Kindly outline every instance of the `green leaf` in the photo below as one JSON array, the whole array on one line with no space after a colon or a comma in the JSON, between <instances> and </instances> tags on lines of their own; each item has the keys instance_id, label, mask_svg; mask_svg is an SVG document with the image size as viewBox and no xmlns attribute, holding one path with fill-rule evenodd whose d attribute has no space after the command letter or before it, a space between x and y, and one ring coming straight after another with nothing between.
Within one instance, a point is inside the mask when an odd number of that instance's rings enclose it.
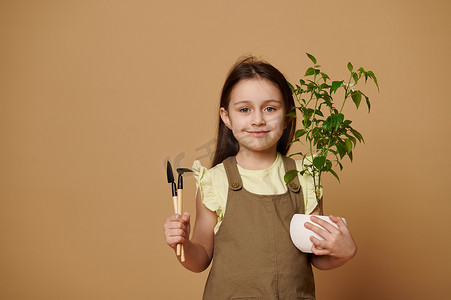
<instances>
[{"instance_id":1,"label":"green leaf","mask_svg":"<svg viewBox=\"0 0 451 300\"><path fill-rule=\"evenodd\" d=\"M355 82L356 85L359 79L359 77L357 73L353 72L352 71L352 76Z\"/></svg>"},{"instance_id":2,"label":"green leaf","mask_svg":"<svg viewBox=\"0 0 451 300\"><path fill-rule=\"evenodd\" d=\"M313 165L318 169L316 170L321 170L323 167L325 163L326 159L327 158L322 156L318 156L313 159Z\"/></svg>"},{"instance_id":3,"label":"green leaf","mask_svg":"<svg viewBox=\"0 0 451 300\"><path fill-rule=\"evenodd\" d=\"M301 152L296 152L298 153L294 153L287 156L289 157L293 157L291 156L299 155L303 156L303 153Z\"/></svg>"},{"instance_id":4,"label":"green leaf","mask_svg":"<svg viewBox=\"0 0 451 300\"><path fill-rule=\"evenodd\" d=\"M292 145L294 143L298 142L303 143L298 139L294 139L294 140L288 143L288 145Z\"/></svg>"},{"instance_id":5,"label":"green leaf","mask_svg":"<svg viewBox=\"0 0 451 300\"><path fill-rule=\"evenodd\" d=\"M350 72L354 71L353 70L353 65L349 62L348 61L347 67Z\"/></svg>"},{"instance_id":6,"label":"green leaf","mask_svg":"<svg viewBox=\"0 0 451 300\"><path fill-rule=\"evenodd\" d=\"M305 120L305 118L302 122L302 123L304 127L305 128L306 128L310 127L311 123L311 121L309 120Z\"/></svg>"},{"instance_id":7,"label":"green leaf","mask_svg":"<svg viewBox=\"0 0 451 300\"><path fill-rule=\"evenodd\" d=\"M341 159L345 156L347 152L346 150L346 146L344 142L340 141L336 143L336 145L338 153L339 153Z\"/></svg>"},{"instance_id":8,"label":"green leaf","mask_svg":"<svg viewBox=\"0 0 451 300\"><path fill-rule=\"evenodd\" d=\"M331 124L334 128L334 130L338 130L338 129L342 123L344 119L344 115L341 113L337 114L333 114L329 116L327 120L331 122Z\"/></svg>"},{"instance_id":9,"label":"green leaf","mask_svg":"<svg viewBox=\"0 0 451 300\"><path fill-rule=\"evenodd\" d=\"M320 116L324 117L323 112L322 114L321 110L317 110L319 109L315 110L315 114Z\"/></svg>"},{"instance_id":10,"label":"green leaf","mask_svg":"<svg viewBox=\"0 0 451 300\"><path fill-rule=\"evenodd\" d=\"M290 182L297 176L298 172L297 170L290 170L284 175L284 179L285 183L289 183Z\"/></svg>"},{"instance_id":11,"label":"green leaf","mask_svg":"<svg viewBox=\"0 0 451 300\"><path fill-rule=\"evenodd\" d=\"M352 152L352 150L353 146L351 141L350 139L346 139L345 142L346 147L346 151L348 154Z\"/></svg>"},{"instance_id":12,"label":"green leaf","mask_svg":"<svg viewBox=\"0 0 451 300\"><path fill-rule=\"evenodd\" d=\"M332 149L329 149L329 151L336 155L337 153L338 152Z\"/></svg>"},{"instance_id":13,"label":"green leaf","mask_svg":"<svg viewBox=\"0 0 451 300\"><path fill-rule=\"evenodd\" d=\"M366 95L365 97L366 98L366 102L368 109L368 113L370 113L371 106L370 103L369 99Z\"/></svg>"},{"instance_id":14,"label":"green leaf","mask_svg":"<svg viewBox=\"0 0 451 300\"><path fill-rule=\"evenodd\" d=\"M324 81L327 81L325 80L330 79L328 75L325 73L322 72L320 73Z\"/></svg>"},{"instance_id":15,"label":"green leaf","mask_svg":"<svg viewBox=\"0 0 451 300\"><path fill-rule=\"evenodd\" d=\"M313 114L314 112L314 110L310 108L305 108L305 110L303 112L304 120L309 120Z\"/></svg>"},{"instance_id":16,"label":"green leaf","mask_svg":"<svg viewBox=\"0 0 451 300\"><path fill-rule=\"evenodd\" d=\"M297 139L304 135L305 135L306 131L304 129L300 129L296 131L295 135L295 139Z\"/></svg>"},{"instance_id":17,"label":"green leaf","mask_svg":"<svg viewBox=\"0 0 451 300\"><path fill-rule=\"evenodd\" d=\"M325 170L331 170L332 166L332 162L330 160L326 160L326 166Z\"/></svg>"},{"instance_id":18,"label":"green leaf","mask_svg":"<svg viewBox=\"0 0 451 300\"><path fill-rule=\"evenodd\" d=\"M368 71L367 73L369 77L373 79L378 89L379 92L379 88L376 76L375 75L372 71Z\"/></svg>"},{"instance_id":19,"label":"green leaf","mask_svg":"<svg viewBox=\"0 0 451 300\"><path fill-rule=\"evenodd\" d=\"M360 91L355 91L351 93L351 95L352 99L355 104L358 109L361 101L361 99L362 95Z\"/></svg>"},{"instance_id":20,"label":"green leaf","mask_svg":"<svg viewBox=\"0 0 451 300\"><path fill-rule=\"evenodd\" d=\"M364 138L363 137L357 130L352 129L350 130L353 135L360 141L358 142L364 142Z\"/></svg>"},{"instance_id":21,"label":"green leaf","mask_svg":"<svg viewBox=\"0 0 451 300\"><path fill-rule=\"evenodd\" d=\"M355 148L357 142L356 138L348 134L345 135L351 140L354 145Z\"/></svg>"},{"instance_id":22,"label":"green leaf","mask_svg":"<svg viewBox=\"0 0 451 300\"><path fill-rule=\"evenodd\" d=\"M288 117L292 117L296 118L296 113L295 112L291 112L285 115Z\"/></svg>"},{"instance_id":23,"label":"green leaf","mask_svg":"<svg viewBox=\"0 0 451 300\"><path fill-rule=\"evenodd\" d=\"M316 88L316 84L312 81L311 82L307 84L307 90L310 92L314 92Z\"/></svg>"},{"instance_id":24,"label":"green leaf","mask_svg":"<svg viewBox=\"0 0 451 300\"><path fill-rule=\"evenodd\" d=\"M339 87L341 87L344 81L333 81L332 84L331 88L334 93L338 90Z\"/></svg>"},{"instance_id":25,"label":"green leaf","mask_svg":"<svg viewBox=\"0 0 451 300\"><path fill-rule=\"evenodd\" d=\"M304 76L309 76L315 74L315 69L313 67L309 67L311 68L308 68Z\"/></svg>"},{"instance_id":26,"label":"green leaf","mask_svg":"<svg viewBox=\"0 0 451 300\"><path fill-rule=\"evenodd\" d=\"M324 121L322 125L322 127L325 131L329 131L332 125L331 122L327 121Z\"/></svg>"},{"instance_id":27,"label":"green leaf","mask_svg":"<svg viewBox=\"0 0 451 300\"><path fill-rule=\"evenodd\" d=\"M348 155L350 159L351 163L353 160L353 155L352 151L348 153Z\"/></svg>"},{"instance_id":28,"label":"green leaf","mask_svg":"<svg viewBox=\"0 0 451 300\"><path fill-rule=\"evenodd\" d=\"M319 88L321 90L331 87L326 83L324 83L320 85Z\"/></svg>"},{"instance_id":29,"label":"green leaf","mask_svg":"<svg viewBox=\"0 0 451 300\"><path fill-rule=\"evenodd\" d=\"M333 174L331 175L334 175L336 179L337 179L339 183L341 183L338 175L333 169L329 169L331 170L327 170L331 173Z\"/></svg>"},{"instance_id":30,"label":"green leaf","mask_svg":"<svg viewBox=\"0 0 451 300\"><path fill-rule=\"evenodd\" d=\"M312 55L308 53L306 53L307 55L314 64L317 64L317 62L316 58Z\"/></svg>"},{"instance_id":31,"label":"green leaf","mask_svg":"<svg viewBox=\"0 0 451 300\"><path fill-rule=\"evenodd\" d=\"M290 88L292 93L296 92L295 91L294 87L293 86L290 82L286 81Z\"/></svg>"},{"instance_id":32,"label":"green leaf","mask_svg":"<svg viewBox=\"0 0 451 300\"><path fill-rule=\"evenodd\" d=\"M298 85L296 83L296 88L295 93L296 95L300 95L304 92L302 88Z\"/></svg>"}]
</instances>

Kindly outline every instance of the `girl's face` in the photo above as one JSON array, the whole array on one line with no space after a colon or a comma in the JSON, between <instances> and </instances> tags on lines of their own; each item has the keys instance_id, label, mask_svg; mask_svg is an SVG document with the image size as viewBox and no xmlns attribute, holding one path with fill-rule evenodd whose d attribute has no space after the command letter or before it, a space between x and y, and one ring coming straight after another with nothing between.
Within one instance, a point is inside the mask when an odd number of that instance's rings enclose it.
<instances>
[{"instance_id":1,"label":"girl's face","mask_svg":"<svg viewBox=\"0 0 451 300\"><path fill-rule=\"evenodd\" d=\"M240 151L244 150L251 151L276 151L277 143L283 133L285 127L285 110L282 95L278 87L272 82L266 79L260 78L253 78L239 81L233 89L230 95L230 100L228 110L221 108L220 114L223 121L229 129L231 129L240 146Z\"/></svg>"}]
</instances>

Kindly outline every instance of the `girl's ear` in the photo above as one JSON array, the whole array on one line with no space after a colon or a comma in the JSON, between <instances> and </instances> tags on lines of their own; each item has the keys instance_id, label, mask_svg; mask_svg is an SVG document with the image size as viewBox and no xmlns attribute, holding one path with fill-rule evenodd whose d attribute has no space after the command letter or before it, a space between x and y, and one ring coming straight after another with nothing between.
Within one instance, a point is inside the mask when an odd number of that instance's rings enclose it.
<instances>
[{"instance_id":1,"label":"girl's ear","mask_svg":"<svg viewBox=\"0 0 451 300\"><path fill-rule=\"evenodd\" d=\"M227 110L225 108L221 107L220 110L220 116L225 125L230 129L231 129L231 124L229 116Z\"/></svg>"}]
</instances>

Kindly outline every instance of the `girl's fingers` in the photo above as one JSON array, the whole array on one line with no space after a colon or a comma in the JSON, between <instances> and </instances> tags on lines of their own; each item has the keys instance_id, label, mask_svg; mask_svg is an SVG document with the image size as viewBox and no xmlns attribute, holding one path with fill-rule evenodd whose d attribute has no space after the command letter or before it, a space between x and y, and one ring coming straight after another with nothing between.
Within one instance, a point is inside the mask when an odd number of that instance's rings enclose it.
<instances>
[{"instance_id":1,"label":"girl's fingers","mask_svg":"<svg viewBox=\"0 0 451 300\"><path fill-rule=\"evenodd\" d=\"M312 250L313 254L318 255L329 255L330 253L330 251L329 250L317 249L314 244L312 247Z\"/></svg>"},{"instance_id":2,"label":"girl's fingers","mask_svg":"<svg viewBox=\"0 0 451 300\"><path fill-rule=\"evenodd\" d=\"M330 249L327 248L327 242L323 240L317 239L316 237L312 236L310 238L313 244L312 247L312 252L317 255L327 255L331 253Z\"/></svg>"},{"instance_id":3,"label":"girl's fingers","mask_svg":"<svg viewBox=\"0 0 451 300\"><path fill-rule=\"evenodd\" d=\"M167 218L166 222L164 226L165 228L174 229L180 228L185 230L190 227L189 226L190 217L188 213L186 213L182 216L178 215L173 215Z\"/></svg>"},{"instance_id":4,"label":"girl's fingers","mask_svg":"<svg viewBox=\"0 0 451 300\"><path fill-rule=\"evenodd\" d=\"M188 229L184 224L180 223L171 222L164 225L164 229L166 236L184 235L190 231Z\"/></svg>"},{"instance_id":5,"label":"girl's fingers","mask_svg":"<svg viewBox=\"0 0 451 300\"><path fill-rule=\"evenodd\" d=\"M304 225L304 227L308 229L322 237L322 238L327 239L330 234L331 234L330 232L319 227L309 222L305 222Z\"/></svg>"},{"instance_id":6,"label":"girl's fingers","mask_svg":"<svg viewBox=\"0 0 451 300\"><path fill-rule=\"evenodd\" d=\"M189 234L189 224L188 226L183 223L179 222L169 222L164 225L165 233L168 236L175 236L179 235L188 236Z\"/></svg>"},{"instance_id":7,"label":"girl's fingers","mask_svg":"<svg viewBox=\"0 0 451 300\"><path fill-rule=\"evenodd\" d=\"M170 216L165 220L168 221L174 221L178 219L179 217L179 215L178 214L174 214Z\"/></svg>"},{"instance_id":8,"label":"girl's fingers","mask_svg":"<svg viewBox=\"0 0 451 300\"><path fill-rule=\"evenodd\" d=\"M190 228L190 217L189 213L185 213L182 215L176 215L176 214L169 216L164 224L164 230L167 244L172 248L176 247L177 244L184 243L188 240Z\"/></svg>"},{"instance_id":9,"label":"girl's fingers","mask_svg":"<svg viewBox=\"0 0 451 300\"><path fill-rule=\"evenodd\" d=\"M177 244L181 243L185 243L185 242L188 238L188 233L185 231L181 229L168 229L166 230L165 231L165 235L167 244L173 247Z\"/></svg>"},{"instance_id":10,"label":"girl's fingers","mask_svg":"<svg viewBox=\"0 0 451 300\"><path fill-rule=\"evenodd\" d=\"M171 237L182 236L186 236L186 231L185 231L181 229L171 229L167 231L167 236Z\"/></svg>"},{"instance_id":11,"label":"girl's fingers","mask_svg":"<svg viewBox=\"0 0 451 300\"><path fill-rule=\"evenodd\" d=\"M332 233L335 231L337 231L337 228L328 222L319 218L315 216L310 217L311 221L321 226L326 230L331 233Z\"/></svg>"},{"instance_id":12,"label":"girl's fingers","mask_svg":"<svg viewBox=\"0 0 451 300\"><path fill-rule=\"evenodd\" d=\"M335 225L336 223L339 229L347 228L347 226L341 218L330 215L329 217L331 221L335 223Z\"/></svg>"},{"instance_id":13,"label":"girl's fingers","mask_svg":"<svg viewBox=\"0 0 451 300\"><path fill-rule=\"evenodd\" d=\"M190 220L190 214L188 212L184 212L186 213L182 213L184 214L181 216L183 221L185 222L189 222Z\"/></svg>"},{"instance_id":14,"label":"girl's fingers","mask_svg":"<svg viewBox=\"0 0 451 300\"><path fill-rule=\"evenodd\" d=\"M180 236L173 236L175 237L170 237L166 238L166 241L169 246L173 248L175 248L177 244L181 244L185 243L186 239L184 237Z\"/></svg>"},{"instance_id":15,"label":"girl's fingers","mask_svg":"<svg viewBox=\"0 0 451 300\"><path fill-rule=\"evenodd\" d=\"M317 248L317 246L313 245L311 249L313 253L313 254L318 255L329 255L330 253L330 251L326 249L323 249L320 247Z\"/></svg>"},{"instance_id":16,"label":"girl's fingers","mask_svg":"<svg viewBox=\"0 0 451 300\"><path fill-rule=\"evenodd\" d=\"M187 228L187 227L184 223L178 222L171 222L169 223L167 228L170 229L181 229L185 231Z\"/></svg>"},{"instance_id":17,"label":"girl's fingers","mask_svg":"<svg viewBox=\"0 0 451 300\"><path fill-rule=\"evenodd\" d=\"M316 255L330 255L331 253L330 249L324 247L318 244L313 243L312 248L311 247L312 252Z\"/></svg>"},{"instance_id":18,"label":"girl's fingers","mask_svg":"<svg viewBox=\"0 0 451 300\"><path fill-rule=\"evenodd\" d=\"M313 244L322 248L325 248L326 246L326 244L324 240L321 240L313 236L312 237L311 235L310 240Z\"/></svg>"}]
</instances>

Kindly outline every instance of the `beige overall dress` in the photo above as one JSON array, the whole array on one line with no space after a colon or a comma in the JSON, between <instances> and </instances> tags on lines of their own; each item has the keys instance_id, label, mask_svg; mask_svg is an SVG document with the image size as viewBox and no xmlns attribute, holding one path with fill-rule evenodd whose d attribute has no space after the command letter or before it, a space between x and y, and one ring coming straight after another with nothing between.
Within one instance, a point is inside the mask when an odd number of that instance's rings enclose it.
<instances>
[{"instance_id":1,"label":"beige overall dress","mask_svg":"<svg viewBox=\"0 0 451 300\"><path fill-rule=\"evenodd\" d=\"M252 193L243 188L242 180L237 167L235 157L230 157L223 161L228 179L229 188L225 215L220 227L214 238L214 250L213 261L204 292L203 300L253 299L266 300L284 299L297 300L306 299L315 300L314 281L311 265L307 254L300 252L291 241L289 231L289 224L294 213L304 213L304 203L298 177L287 185L288 189L286 193L278 195L260 195ZM282 156L285 170L295 169L296 165L292 159Z\"/></svg>"}]
</instances>

